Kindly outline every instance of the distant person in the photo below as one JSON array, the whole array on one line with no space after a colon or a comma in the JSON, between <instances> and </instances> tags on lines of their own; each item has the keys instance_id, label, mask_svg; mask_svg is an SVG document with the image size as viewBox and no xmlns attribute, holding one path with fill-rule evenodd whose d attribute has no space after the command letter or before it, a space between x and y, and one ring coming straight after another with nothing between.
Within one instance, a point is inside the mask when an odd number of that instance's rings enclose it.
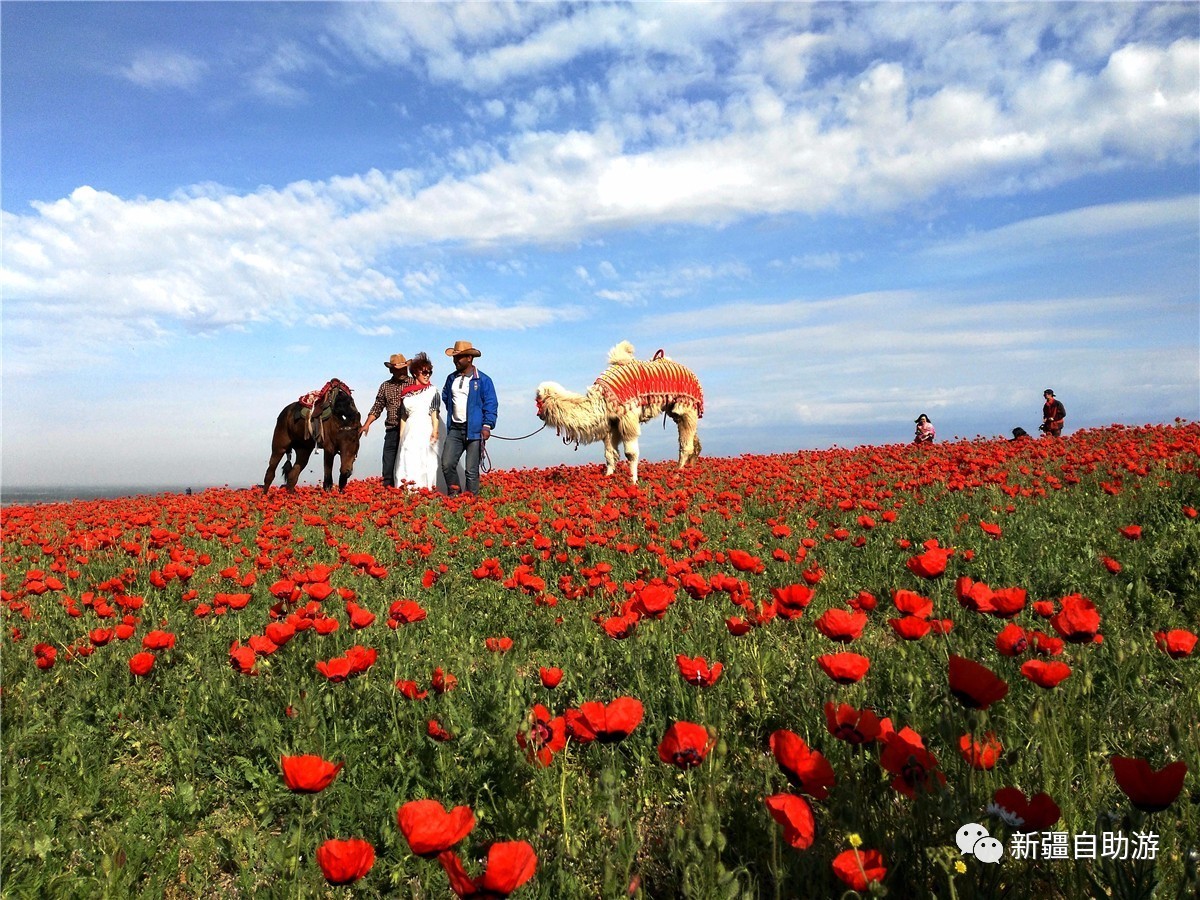
<instances>
[{"instance_id":1,"label":"distant person","mask_svg":"<svg viewBox=\"0 0 1200 900\"><path fill-rule=\"evenodd\" d=\"M914 440L914 444L933 444L936 433L933 425L926 414L920 414L915 421L916 426Z\"/></svg>"},{"instance_id":2,"label":"distant person","mask_svg":"<svg viewBox=\"0 0 1200 900\"><path fill-rule=\"evenodd\" d=\"M391 372L391 377L380 385L374 404L360 430L360 436L366 436L370 426L386 408L385 431L382 459L382 479L385 487L395 487L395 475L400 437L400 418L404 388L414 382L409 373L408 362L404 354L392 354L384 366Z\"/></svg>"},{"instance_id":3,"label":"distant person","mask_svg":"<svg viewBox=\"0 0 1200 900\"><path fill-rule=\"evenodd\" d=\"M1031 438L1026 430L1019 426L1012 429L1012 437L1008 440L1013 441L1018 441Z\"/></svg>"},{"instance_id":4,"label":"distant person","mask_svg":"<svg viewBox=\"0 0 1200 900\"><path fill-rule=\"evenodd\" d=\"M480 460L483 447L496 423L498 408L497 396L491 379L474 365L474 360L483 354L468 341L458 341L444 352L454 360L455 371L448 375L442 391L442 399L446 412L446 439L442 449L441 466L448 494L453 497L462 490L474 494L478 493ZM465 487L460 487L458 465L465 452L466 457L465 468Z\"/></svg>"},{"instance_id":5,"label":"distant person","mask_svg":"<svg viewBox=\"0 0 1200 900\"><path fill-rule=\"evenodd\" d=\"M396 480L398 484L410 483L410 489L432 489L436 487L439 464L438 444L441 397L431 382L433 367L427 355L421 352L408 362L409 371L417 380L403 389L401 420L401 440Z\"/></svg>"},{"instance_id":6,"label":"distant person","mask_svg":"<svg viewBox=\"0 0 1200 900\"><path fill-rule=\"evenodd\" d=\"M1039 429L1047 435L1060 438L1065 418L1065 406L1056 398L1053 389L1045 389L1044 394L1043 421Z\"/></svg>"}]
</instances>

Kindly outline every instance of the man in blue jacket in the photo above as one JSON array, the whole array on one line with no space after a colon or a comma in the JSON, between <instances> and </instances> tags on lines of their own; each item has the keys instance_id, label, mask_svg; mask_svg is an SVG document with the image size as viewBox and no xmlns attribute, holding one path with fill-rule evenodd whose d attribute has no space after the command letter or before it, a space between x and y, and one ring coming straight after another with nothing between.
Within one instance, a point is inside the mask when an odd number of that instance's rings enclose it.
<instances>
[{"instance_id":1,"label":"man in blue jacket","mask_svg":"<svg viewBox=\"0 0 1200 900\"><path fill-rule=\"evenodd\" d=\"M459 462L465 451L465 492L478 494L480 461L483 446L496 424L498 402L492 379L475 367L474 360L483 354L467 341L456 341L453 347L446 349L446 354L453 358L456 370L447 377L442 393L442 397L446 414L446 438L442 451L440 462L448 494L453 496L459 493L460 487L458 472Z\"/></svg>"}]
</instances>

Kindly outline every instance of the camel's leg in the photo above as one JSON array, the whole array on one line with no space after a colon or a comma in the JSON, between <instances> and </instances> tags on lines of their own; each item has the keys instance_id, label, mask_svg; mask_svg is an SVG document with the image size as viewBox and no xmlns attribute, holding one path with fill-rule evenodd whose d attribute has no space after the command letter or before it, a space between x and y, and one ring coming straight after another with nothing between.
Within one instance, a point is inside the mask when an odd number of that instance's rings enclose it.
<instances>
[{"instance_id":1,"label":"camel's leg","mask_svg":"<svg viewBox=\"0 0 1200 900\"><path fill-rule=\"evenodd\" d=\"M618 458L618 445L620 440L620 436L617 427L611 423L603 438L606 463L605 476L611 476L615 470Z\"/></svg>"},{"instance_id":2,"label":"camel's leg","mask_svg":"<svg viewBox=\"0 0 1200 900\"><path fill-rule=\"evenodd\" d=\"M678 427L679 453L679 468L683 468L690 462L694 461L699 456L699 447L697 437L698 418L695 410L688 408L669 414Z\"/></svg>"},{"instance_id":3,"label":"camel's leg","mask_svg":"<svg viewBox=\"0 0 1200 900\"><path fill-rule=\"evenodd\" d=\"M287 485L288 489L294 491L297 483L308 463L314 448L312 447L299 447L296 451L296 461L289 472L287 478Z\"/></svg>"},{"instance_id":4,"label":"camel's leg","mask_svg":"<svg viewBox=\"0 0 1200 900\"><path fill-rule=\"evenodd\" d=\"M625 455L630 467L630 475L632 483L637 483L638 477L639 443L640 428L635 420L632 433L626 432L623 437L623 441L625 449Z\"/></svg>"}]
</instances>

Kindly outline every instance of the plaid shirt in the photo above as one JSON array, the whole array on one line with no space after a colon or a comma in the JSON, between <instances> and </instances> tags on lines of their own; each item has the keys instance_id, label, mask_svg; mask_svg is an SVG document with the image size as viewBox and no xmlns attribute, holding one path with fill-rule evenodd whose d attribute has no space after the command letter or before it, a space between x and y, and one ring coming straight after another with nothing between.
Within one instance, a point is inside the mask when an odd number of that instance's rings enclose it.
<instances>
[{"instance_id":1,"label":"plaid shirt","mask_svg":"<svg viewBox=\"0 0 1200 900\"><path fill-rule=\"evenodd\" d=\"M413 383L413 379L407 376L390 379L381 384L374 404L367 415L377 419L386 406L387 413L385 421L385 428L396 427L399 423L403 387Z\"/></svg>"}]
</instances>

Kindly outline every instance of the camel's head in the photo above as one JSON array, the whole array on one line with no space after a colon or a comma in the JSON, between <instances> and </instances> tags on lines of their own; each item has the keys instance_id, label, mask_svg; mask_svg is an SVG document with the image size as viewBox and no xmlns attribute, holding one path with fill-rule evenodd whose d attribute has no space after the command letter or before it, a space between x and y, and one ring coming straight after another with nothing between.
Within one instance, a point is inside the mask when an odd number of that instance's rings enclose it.
<instances>
[{"instance_id":1,"label":"camel's head","mask_svg":"<svg viewBox=\"0 0 1200 900\"><path fill-rule=\"evenodd\" d=\"M553 382L544 382L538 386L535 394L536 414L540 420L546 421L547 412L546 407L547 402L551 395L557 392L561 391L561 387Z\"/></svg>"}]
</instances>

